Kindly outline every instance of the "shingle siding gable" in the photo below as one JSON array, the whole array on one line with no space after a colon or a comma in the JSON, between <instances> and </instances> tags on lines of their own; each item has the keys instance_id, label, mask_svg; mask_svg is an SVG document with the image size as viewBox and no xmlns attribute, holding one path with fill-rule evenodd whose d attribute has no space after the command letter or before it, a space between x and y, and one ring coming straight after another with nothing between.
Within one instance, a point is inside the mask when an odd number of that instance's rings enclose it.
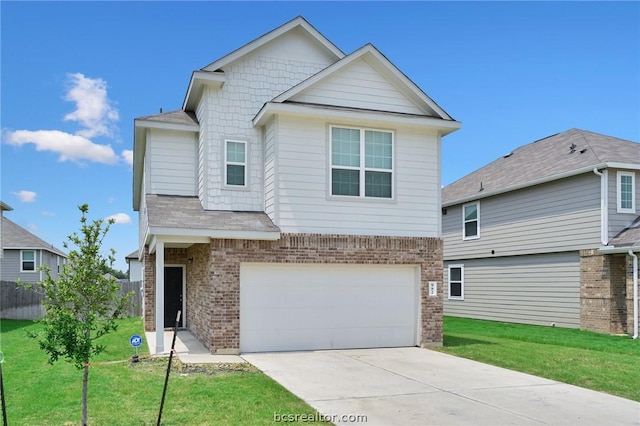
<instances>
[{"instance_id":1,"label":"shingle siding gable","mask_svg":"<svg viewBox=\"0 0 640 426\"><path fill-rule=\"evenodd\" d=\"M229 65L225 69L226 81L221 90L210 89L205 92L197 111L201 129L199 152L205 156L199 170L200 191L205 209L218 210L264 211L264 152L262 129L254 128L251 121L264 103L327 66L323 64L303 62L294 59L272 58L256 55L251 55ZM224 138L244 140L248 145L248 189L238 190L224 187Z\"/></svg>"}]
</instances>

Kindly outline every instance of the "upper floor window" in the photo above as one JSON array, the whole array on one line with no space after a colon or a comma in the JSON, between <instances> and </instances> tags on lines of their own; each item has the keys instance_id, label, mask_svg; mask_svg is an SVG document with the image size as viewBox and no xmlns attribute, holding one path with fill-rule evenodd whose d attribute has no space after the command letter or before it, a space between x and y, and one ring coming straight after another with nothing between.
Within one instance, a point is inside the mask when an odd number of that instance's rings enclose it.
<instances>
[{"instance_id":1,"label":"upper floor window","mask_svg":"<svg viewBox=\"0 0 640 426\"><path fill-rule=\"evenodd\" d=\"M480 211L479 202L463 205L463 239L474 239L479 238L480 234Z\"/></svg>"},{"instance_id":2,"label":"upper floor window","mask_svg":"<svg viewBox=\"0 0 640 426\"><path fill-rule=\"evenodd\" d=\"M386 131L335 127L331 127L331 195L380 198L393 198L393 133Z\"/></svg>"},{"instance_id":3,"label":"upper floor window","mask_svg":"<svg viewBox=\"0 0 640 426\"><path fill-rule=\"evenodd\" d=\"M21 250L21 272L35 272L35 250Z\"/></svg>"},{"instance_id":4,"label":"upper floor window","mask_svg":"<svg viewBox=\"0 0 640 426\"><path fill-rule=\"evenodd\" d=\"M617 213L635 213L635 172L617 172Z\"/></svg>"},{"instance_id":5,"label":"upper floor window","mask_svg":"<svg viewBox=\"0 0 640 426\"><path fill-rule=\"evenodd\" d=\"M448 270L448 279L449 285L448 298L451 299L464 300L464 265L449 265Z\"/></svg>"},{"instance_id":6,"label":"upper floor window","mask_svg":"<svg viewBox=\"0 0 640 426\"><path fill-rule=\"evenodd\" d=\"M225 185L246 187L247 159L247 144L245 141L225 140Z\"/></svg>"}]
</instances>

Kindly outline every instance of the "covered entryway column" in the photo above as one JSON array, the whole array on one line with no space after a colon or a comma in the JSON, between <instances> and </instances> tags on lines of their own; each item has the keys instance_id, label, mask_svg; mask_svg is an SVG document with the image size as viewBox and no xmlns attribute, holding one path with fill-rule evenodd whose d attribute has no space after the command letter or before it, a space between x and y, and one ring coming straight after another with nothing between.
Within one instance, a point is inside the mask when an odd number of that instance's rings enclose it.
<instances>
[{"instance_id":1,"label":"covered entryway column","mask_svg":"<svg viewBox=\"0 0 640 426\"><path fill-rule=\"evenodd\" d=\"M155 319L156 341L156 353L160 354L164 352L164 262L164 241L160 240L156 240L155 249L156 254L155 273Z\"/></svg>"}]
</instances>

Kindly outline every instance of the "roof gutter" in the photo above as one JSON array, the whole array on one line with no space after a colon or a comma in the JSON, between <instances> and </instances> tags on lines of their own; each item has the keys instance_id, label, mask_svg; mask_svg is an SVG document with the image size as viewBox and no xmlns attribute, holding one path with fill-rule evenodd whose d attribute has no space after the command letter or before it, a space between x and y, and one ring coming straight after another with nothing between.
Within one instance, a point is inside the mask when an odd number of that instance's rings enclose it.
<instances>
[{"instance_id":1,"label":"roof gutter","mask_svg":"<svg viewBox=\"0 0 640 426\"><path fill-rule=\"evenodd\" d=\"M338 106L287 102L283 103L273 102L266 102L253 119L252 124L257 127L265 125L273 115L278 114L305 117L318 117L327 120L336 120L340 119L373 121L393 125L399 125L423 127L431 127L440 130L442 137L461 128L461 123L457 121L419 115L397 113L386 111L347 108Z\"/></svg>"}]
</instances>

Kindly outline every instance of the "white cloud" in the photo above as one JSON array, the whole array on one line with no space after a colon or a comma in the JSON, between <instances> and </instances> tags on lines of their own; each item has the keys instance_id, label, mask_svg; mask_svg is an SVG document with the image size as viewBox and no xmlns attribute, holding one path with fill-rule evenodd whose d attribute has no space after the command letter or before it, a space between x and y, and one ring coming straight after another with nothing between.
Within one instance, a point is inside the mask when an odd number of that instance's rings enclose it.
<instances>
[{"instance_id":1,"label":"white cloud","mask_svg":"<svg viewBox=\"0 0 640 426\"><path fill-rule=\"evenodd\" d=\"M31 143L35 145L36 150L41 151L51 151L59 154L59 161L72 161L79 162L86 160L107 164L117 164L118 158L110 145L103 145L94 143L84 137L56 130L40 130L36 131L22 130L12 132L7 132L5 139L10 144L20 146Z\"/></svg>"},{"instance_id":2,"label":"white cloud","mask_svg":"<svg viewBox=\"0 0 640 426\"><path fill-rule=\"evenodd\" d=\"M126 163L130 166L133 166L133 150L123 150L121 154L121 156Z\"/></svg>"},{"instance_id":3,"label":"white cloud","mask_svg":"<svg viewBox=\"0 0 640 426\"><path fill-rule=\"evenodd\" d=\"M100 78L91 78L85 77L82 73L68 74L69 82L71 86L64 99L76 103L76 110L64 116L65 121L74 121L79 123L85 128L76 132L77 135L89 138L97 136L112 136L115 130L114 123L119 120L119 112L112 106L107 94L106 82Z\"/></svg>"},{"instance_id":4,"label":"white cloud","mask_svg":"<svg viewBox=\"0 0 640 426\"><path fill-rule=\"evenodd\" d=\"M16 195L20 200L21 201L26 203L35 202L38 193L31 191L26 190L22 190L17 192L12 192L12 194Z\"/></svg>"},{"instance_id":5,"label":"white cloud","mask_svg":"<svg viewBox=\"0 0 640 426\"><path fill-rule=\"evenodd\" d=\"M131 217L125 213L118 213L109 216L105 218L106 221L113 220L115 224L127 224L131 223Z\"/></svg>"},{"instance_id":6,"label":"white cloud","mask_svg":"<svg viewBox=\"0 0 640 426\"><path fill-rule=\"evenodd\" d=\"M50 211L45 210L40 213L44 216L55 216L55 213Z\"/></svg>"},{"instance_id":7,"label":"white cloud","mask_svg":"<svg viewBox=\"0 0 640 426\"><path fill-rule=\"evenodd\" d=\"M77 122L82 128L73 133L56 130L29 130L3 131L2 139L10 144L20 146L27 144L34 144L37 151L51 151L59 154L59 161L72 161L82 164L84 160L106 164L117 164L120 160L129 163L127 149L119 157L110 146L93 142L91 138L101 136L113 137L117 130L115 124L119 119L119 112L112 106L107 94L106 82L100 78L89 78L80 73L68 74L68 90L64 99L75 103L76 110L65 115L63 120Z\"/></svg>"},{"instance_id":8,"label":"white cloud","mask_svg":"<svg viewBox=\"0 0 640 426\"><path fill-rule=\"evenodd\" d=\"M30 223L26 225L26 228L32 232L37 232L39 228L38 229L38 225Z\"/></svg>"}]
</instances>

